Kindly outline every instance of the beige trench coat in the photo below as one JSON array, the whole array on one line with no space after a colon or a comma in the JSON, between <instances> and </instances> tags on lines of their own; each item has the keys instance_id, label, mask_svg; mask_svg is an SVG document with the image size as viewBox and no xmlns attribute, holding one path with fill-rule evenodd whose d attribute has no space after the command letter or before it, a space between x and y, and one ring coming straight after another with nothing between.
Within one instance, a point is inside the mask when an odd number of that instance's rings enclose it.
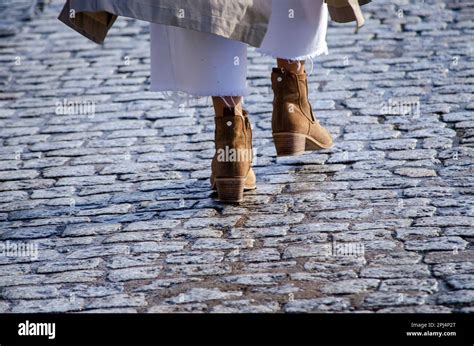
<instances>
[{"instance_id":1,"label":"beige trench coat","mask_svg":"<svg viewBox=\"0 0 474 346\"><path fill-rule=\"evenodd\" d=\"M67 0L58 18L64 23L83 35L97 43L103 43L108 31L118 16L130 17L155 23L175 26L214 34L247 43L258 48L263 41L271 15L271 0ZM367 3L372 0L324 0L327 4L332 19L337 22L344 22L357 21L357 29L365 23L359 6Z\"/></svg>"}]
</instances>

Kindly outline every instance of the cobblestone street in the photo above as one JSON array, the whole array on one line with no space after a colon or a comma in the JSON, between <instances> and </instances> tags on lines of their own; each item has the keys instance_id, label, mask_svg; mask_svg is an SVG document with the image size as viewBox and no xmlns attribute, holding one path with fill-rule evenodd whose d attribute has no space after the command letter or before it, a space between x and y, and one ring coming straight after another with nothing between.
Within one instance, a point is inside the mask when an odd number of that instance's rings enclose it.
<instances>
[{"instance_id":1,"label":"cobblestone street","mask_svg":"<svg viewBox=\"0 0 474 346\"><path fill-rule=\"evenodd\" d=\"M329 54L307 63L311 100L316 115L334 136L335 148L294 157L276 157L271 131L272 95L270 73L276 62L249 49L249 83L252 93L244 99L253 127L257 189L246 193L244 204L219 204L209 186L210 165L214 150L214 118L209 98L186 104L149 90L149 23L119 17L102 47L91 42L56 20L63 1L54 0L35 16L0 38L0 251L0 312L469 312L474 312L474 88L474 1L441 1L377 0L364 7L368 23L354 36L354 24L330 24L328 36ZM22 246L38 246L38 257L11 255ZM68 104L80 105L70 113Z\"/></svg>"}]
</instances>

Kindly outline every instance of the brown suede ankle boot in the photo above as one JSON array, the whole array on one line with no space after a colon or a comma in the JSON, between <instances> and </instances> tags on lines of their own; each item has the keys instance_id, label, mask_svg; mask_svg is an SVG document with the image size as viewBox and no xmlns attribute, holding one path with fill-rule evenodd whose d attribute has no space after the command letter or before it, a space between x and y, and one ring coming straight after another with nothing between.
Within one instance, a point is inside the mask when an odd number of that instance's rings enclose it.
<instances>
[{"instance_id":1,"label":"brown suede ankle boot","mask_svg":"<svg viewBox=\"0 0 474 346\"><path fill-rule=\"evenodd\" d=\"M225 202L242 202L244 190L256 189L256 178L252 168L253 152L251 125L248 117L248 113L244 110L243 115L235 114L234 108L224 108L224 112L223 117L215 117L215 145L216 151L213 158L211 166L212 173L211 178L211 183L212 189L217 189L218 199Z\"/></svg>"},{"instance_id":2,"label":"brown suede ankle boot","mask_svg":"<svg viewBox=\"0 0 474 346\"><path fill-rule=\"evenodd\" d=\"M313 114L312 108L308 98L307 76L305 71L298 73L288 71L282 68L273 68L271 77L274 94L272 120L272 129L274 142L278 156L298 155L311 150L327 149L331 147L333 142L330 133L323 127L319 123Z\"/></svg>"}]
</instances>

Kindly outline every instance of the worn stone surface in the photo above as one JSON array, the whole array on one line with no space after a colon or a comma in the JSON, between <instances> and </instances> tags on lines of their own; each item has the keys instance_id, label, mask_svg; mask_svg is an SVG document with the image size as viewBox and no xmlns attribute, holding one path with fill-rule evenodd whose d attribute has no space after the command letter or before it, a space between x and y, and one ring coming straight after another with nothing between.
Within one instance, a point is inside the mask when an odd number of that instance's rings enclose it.
<instances>
[{"instance_id":1,"label":"worn stone surface","mask_svg":"<svg viewBox=\"0 0 474 346\"><path fill-rule=\"evenodd\" d=\"M346 310L350 308L350 304L349 300L345 298L333 297L323 297L325 298L305 299L296 299L287 303L284 308L284 312L310 312L314 313L329 312L334 312Z\"/></svg>"},{"instance_id":2,"label":"worn stone surface","mask_svg":"<svg viewBox=\"0 0 474 346\"><path fill-rule=\"evenodd\" d=\"M213 111L207 99L172 98L149 90L149 27L147 23L119 17L103 46L93 44L56 20L63 1L56 0L34 16L34 1L7 1L0 5L0 90L0 244L9 251L0 252L0 312L217 312L377 312L400 313L473 312L474 282L474 253L472 246L474 223L474 125L472 35L473 4L460 1L377 0L364 7L368 21L356 36L348 26L331 23L328 32L329 55L317 56L309 81L309 95L317 117L333 133L335 148L301 156L277 158L271 135L271 69L275 61L248 48L249 95L244 99L253 125L257 190L248 192L241 205L222 205L209 188L210 162L213 152ZM64 102L95 106L93 112L82 106L62 113L57 105ZM17 250L27 244L38 253L21 253Z\"/></svg>"},{"instance_id":3,"label":"worn stone surface","mask_svg":"<svg viewBox=\"0 0 474 346\"><path fill-rule=\"evenodd\" d=\"M215 300L220 300L228 298L236 297L240 297L242 294L242 292L234 291L224 292L218 289L192 288L186 292L182 293L175 297L169 298L166 302L178 304L183 303L192 303L208 301Z\"/></svg>"}]
</instances>

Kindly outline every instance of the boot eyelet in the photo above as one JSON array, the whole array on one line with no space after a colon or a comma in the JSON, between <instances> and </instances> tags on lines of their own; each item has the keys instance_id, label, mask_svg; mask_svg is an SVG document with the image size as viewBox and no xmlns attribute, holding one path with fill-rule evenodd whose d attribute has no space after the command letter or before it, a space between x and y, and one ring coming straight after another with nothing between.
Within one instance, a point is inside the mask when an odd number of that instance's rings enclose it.
<instances>
[{"instance_id":1,"label":"boot eyelet","mask_svg":"<svg viewBox=\"0 0 474 346\"><path fill-rule=\"evenodd\" d=\"M229 121L225 124L230 127L232 124L232 123L233 122Z\"/></svg>"},{"instance_id":2,"label":"boot eyelet","mask_svg":"<svg viewBox=\"0 0 474 346\"><path fill-rule=\"evenodd\" d=\"M280 82L282 81L282 77L280 75L278 78L277 76L277 81Z\"/></svg>"}]
</instances>

